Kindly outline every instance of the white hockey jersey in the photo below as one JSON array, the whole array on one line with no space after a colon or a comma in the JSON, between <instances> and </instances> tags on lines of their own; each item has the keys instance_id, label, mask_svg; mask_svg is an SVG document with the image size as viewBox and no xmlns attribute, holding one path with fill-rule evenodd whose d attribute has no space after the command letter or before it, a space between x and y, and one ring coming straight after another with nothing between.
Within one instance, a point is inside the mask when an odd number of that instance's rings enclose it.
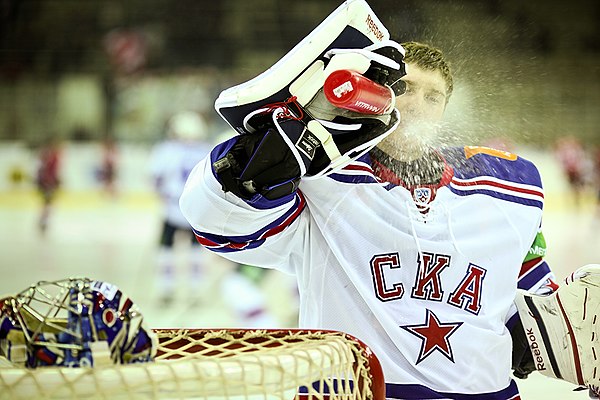
<instances>
[{"instance_id":1,"label":"white hockey jersey","mask_svg":"<svg viewBox=\"0 0 600 400\"><path fill-rule=\"evenodd\" d=\"M539 173L532 163L511 154L478 147L452 148L441 152L446 161L446 172L439 188L420 187L409 190L375 174L368 154L336 173L318 180L302 180L298 192L275 202L257 196L248 202L223 191L212 170L212 163L224 155L231 143L225 142L214 149L210 157L199 164L192 173L180 201L181 208L202 244L234 261L282 270L297 276L300 294L300 327L342 330L361 339L373 349L383 366L388 399L458 398L509 399L518 397L518 390L511 378L511 337L507 327L517 318L513 302L517 287L534 290L550 276L549 267L539 257L522 264L539 229L544 198Z\"/></svg>"}]
</instances>

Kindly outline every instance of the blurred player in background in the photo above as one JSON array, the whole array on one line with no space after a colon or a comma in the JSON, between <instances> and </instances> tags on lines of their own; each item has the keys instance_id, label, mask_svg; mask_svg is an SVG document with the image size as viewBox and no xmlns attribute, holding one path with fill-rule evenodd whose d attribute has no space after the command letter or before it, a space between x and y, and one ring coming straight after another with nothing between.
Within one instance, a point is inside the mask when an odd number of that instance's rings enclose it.
<instances>
[{"instance_id":1,"label":"blurred player in background","mask_svg":"<svg viewBox=\"0 0 600 400\"><path fill-rule=\"evenodd\" d=\"M560 165L567 180L571 194L575 202L576 207L580 208L582 200L582 195L585 188L585 177L586 161L587 157L584 149L579 140L573 136L570 135L559 138L555 145L555 154Z\"/></svg>"},{"instance_id":2,"label":"blurred player in background","mask_svg":"<svg viewBox=\"0 0 600 400\"><path fill-rule=\"evenodd\" d=\"M594 173L593 181L595 185L596 205L596 221L600 223L600 146L596 146L593 153Z\"/></svg>"},{"instance_id":3,"label":"blurred player in background","mask_svg":"<svg viewBox=\"0 0 600 400\"><path fill-rule=\"evenodd\" d=\"M111 197L115 197L117 193L115 183L117 172L118 150L115 139L111 137L106 137L102 143L102 155L100 167L98 171L98 177L103 186L104 191Z\"/></svg>"},{"instance_id":4,"label":"blurred player in background","mask_svg":"<svg viewBox=\"0 0 600 400\"><path fill-rule=\"evenodd\" d=\"M157 192L163 203L163 223L159 245L157 286L161 302L165 307L172 303L179 288L176 274L178 261L184 258L189 266L189 275L184 279L193 297L192 302L198 302L201 294L198 290L202 287L206 288L208 269L205 250L200 246L186 219L181 213L178 202L188 176L193 167L210 152L212 146L205 121L198 113L188 111L175 114L169 120L167 124L166 140L156 145L151 156L151 172ZM242 271L251 271L256 267L244 266L222 260L221 267L227 269L215 289L224 300L226 306L232 313L237 326L251 327L256 326L277 326L276 322L266 309L264 296L259 289L258 282L250 278L251 273ZM176 251L178 237L189 242L192 249L186 252L184 257L179 257L183 253Z\"/></svg>"},{"instance_id":5,"label":"blurred player in background","mask_svg":"<svg viewBox=\"0 0 600 400\"><path fill-rule=\"evenodd\" d=\"M396 84L399 95L394 102L402 117L396 129L376 147L342 169L319 179L303 180L286 139L289 127L299 126L291 108L278 114L275 124L219 144L193 171L179 204L203 244L231 260L277 269L297 276L300 295L300 327L346 331L367 342L383 365L388 398L401 399L450 398L519 399L518 389L510 374L512 368L520 378L536 370L514 303L518 289L549 295L557 288L552 273L543 258L546 250L541 227L543 194L540 176L535 165L509 152L475 146L441 149L432 145L452 91L453 80L448 63L440 51L424 43L404 43L406 75Z\"/></svg>"},{"instance_id":6,"label":"blurred player in background","mask_svg":"<svg viewBox=\"0 0 600 400\"><path fill-rule=\"evenodd\" d=\"M47 230L51 211L56 192L60 185L60 171L61 151L58 139L49 138L39 151L38 166L36 174L36 185L38 190L42 197L43 203L42 208L38 222L38 228L43 235Z\"/></svg>"},{"instance_id":7,"label":"blurred player in background","mask_svg":"<svg viewBox=\"0 0 600 400\"><path fill-rule=\"evenodd\" d=\"M163 209L163 223L159 242L157 283L163 305L169 305L174 299L176 287L176 275L177 254L175 250L176 236L180 235L187 239L192 246L197 246L197 242L178 206L178 199L182 192L189 173L197 162L207 155L211 147L206 125L204 120L197 112L186 111L174 115L168 120L166 128L166 139L155 146L151 154L150 169L156 191L162 201ZM189 251L190 274L185 281L189 283L191 289L197 289L200 283L204 253L198 246L197 251Z\"/></svg>"}]
</instances>

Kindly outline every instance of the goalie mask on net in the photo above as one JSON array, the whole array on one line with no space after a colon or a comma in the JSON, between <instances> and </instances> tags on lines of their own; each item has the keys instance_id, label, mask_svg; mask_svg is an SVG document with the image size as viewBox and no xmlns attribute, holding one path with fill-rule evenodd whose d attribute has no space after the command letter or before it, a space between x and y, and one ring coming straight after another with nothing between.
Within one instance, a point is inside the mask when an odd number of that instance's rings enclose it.
<instances>
[{"instance_id":1,"label":"goalie mask on net","mask_svg":"<svg viewBox=\"0 0 600 400\"><path fill-rule=\"evenodd\" d=\"M157 341L151 330L146 328L142 316L133 302L114 285L104 282L81 278L38 283L14 296L0 299L0 354L14 363L32 368L43 366L91 366L106 363L127 363L151 361L156 353Z\"/></svg>"}]
</instances>

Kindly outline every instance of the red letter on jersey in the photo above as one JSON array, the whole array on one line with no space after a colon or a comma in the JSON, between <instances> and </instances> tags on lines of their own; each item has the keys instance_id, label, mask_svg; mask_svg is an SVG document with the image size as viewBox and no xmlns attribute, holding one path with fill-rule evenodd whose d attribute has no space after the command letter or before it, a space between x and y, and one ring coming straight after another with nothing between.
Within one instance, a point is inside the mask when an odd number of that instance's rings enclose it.
<instances>
[{"instance_id":1,"label":"red letter on jersey","mask_svg":"<svg viewBox=\"0 0 600 400\"><path fill-rule=\"evenodd\" d=\"M441 301L443 296L443 292L440 279L440 275L443 269L449 265L450 261L450 257L446 255L426 253L422 253L418 261L419 270L417 275L415 284L413 287L411 297L426 300Z\"/></svg>"},{"instance_id":2,"label":"red letter on jersey","mask_svg":"<svg viewBox=\"0 0 600 400\"><path fill-rule=\"evenodd\" d=\"M482 282L486 272L486 270L473 264L470 264L466 275L458 287L450 296L448 300L448 303L459 308L461 308L476 315L479 313L481 306L481 298Z\"/></svg>"},{"instance_id":3,"label":"red letter on jersey","mask_svg":"<svg viewBox=\"0 0 600 400\"><path fill-rule=\"evenodd\" d=\"M389 254L375 255L370 262L374 285L375 287L375 292L378 298L382 301L388 301L402 298L404 291L402 283L393 283L390 288L386 287L384 269L387 268L391 269L400 268L398 253L393 253Z\"/></svg>"}]
</instances>

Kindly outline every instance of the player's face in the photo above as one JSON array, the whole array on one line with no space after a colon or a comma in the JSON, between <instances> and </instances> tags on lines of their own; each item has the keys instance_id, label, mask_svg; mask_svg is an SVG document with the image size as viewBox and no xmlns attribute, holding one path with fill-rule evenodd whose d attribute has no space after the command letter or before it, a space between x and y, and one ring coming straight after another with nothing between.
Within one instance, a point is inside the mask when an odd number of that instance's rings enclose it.
<instances>
[{"instance_id":1,"label":"player's face","mask_svg":"<svg viewBox=\"0 0 600 400\"><path fill-rule=\"evenodd\" d=\"M378 145L379 149L400 160L410 160L420 157L426 147L430 145L437 134L437 126L443 115L445 109L447 96L446 83L440 71L434 70L426 70L409 63L407 67L407 73L402 79L406 84L406 92L396 98L396 107L400 113L401 120L397 129L381 143Z\"/></svg>"},{"instance_id":2,"label":"player's face","mask_svg":"<svg viewBox=\"0 0 600 400\"><path fill-rule=\"evenodd\" d=\"M403 122L407 124L425 122L438 122L442 118L446 103L446 84L440 71L436 70L425 70L413 64L407 64L407 73L402 79L406 84L406 92L396 98L396 106L399 111Z\"/></svg>"}]
</instances>

